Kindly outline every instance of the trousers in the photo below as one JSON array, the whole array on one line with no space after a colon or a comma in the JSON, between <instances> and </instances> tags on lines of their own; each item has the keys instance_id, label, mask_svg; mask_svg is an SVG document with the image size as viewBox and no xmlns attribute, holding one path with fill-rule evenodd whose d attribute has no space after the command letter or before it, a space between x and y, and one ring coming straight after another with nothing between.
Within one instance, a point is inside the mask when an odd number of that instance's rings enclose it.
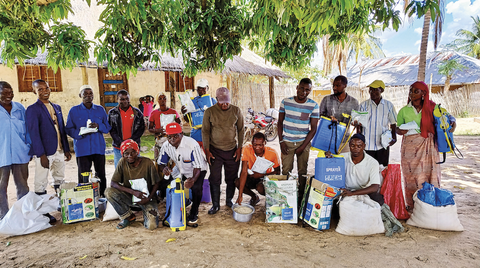
<instances>
[{"instance_id":1,"label":"trousers","mask_svg":"<svg viewBox=\"0 0 480 268\"><path fill-rule=\"evenodd\" d=\"M48 184L48 178L50 171L53 178L53 185L61 185L64 181L65 162L63 150L59 150L54 154L47 157L49 161L49 168L43 168L40 161L40 156L35 159L36 168L35 166L34 189L35 193L42 193L46 192L46 188Z\"/></svg>"},{"instance_id":2,"label":"trousers","mask_svg":"<svg viewBox=\"0 0 480 268\"><path fill-rule=\"evenodd\" d=\"M298 195L298 199L302 200L305 188L306 182L306 178L304 175L308 174L307 173L309 155L311 144L309 143L301 154L297 156L298 181L299 182ZM288 154L281 154L282 166L282 175L288 175L293 169L295 153L295 150L302 145L303 141L301 142L294 142L284 141L288 148Z\"/></svg>"},{"instance_id":3,"label":"trousers","mask_svg":"<svg viewBox=\"0 0 480 268\"><path fill-rule=\"evenodd\" d=\"M9 209L8 202L7 190L9 181L10 173L12 173L17 192L17 200L21 199L25 195L29 192L29 188L27 182L29 172L28 169L28 163L23 164L14 164L6 166L0 167L0 221L6 215Z\"/></svg>"},{"instance_id":4,"label":"trousers","mask_svg":"<svg viewBox=\"0 0 480 268\"><path fill-rule=\"evenodd\" d=\"M84 182L81 173L86 172L91 172L92 162L95 170L95 174L100 180L100 195L103 196L106 188L106 184L105 161L105 155L93 154L94 155L82 156L76 158L78 170L78 183L87 183L89 182Z\"/></svg>"}]
</instances>

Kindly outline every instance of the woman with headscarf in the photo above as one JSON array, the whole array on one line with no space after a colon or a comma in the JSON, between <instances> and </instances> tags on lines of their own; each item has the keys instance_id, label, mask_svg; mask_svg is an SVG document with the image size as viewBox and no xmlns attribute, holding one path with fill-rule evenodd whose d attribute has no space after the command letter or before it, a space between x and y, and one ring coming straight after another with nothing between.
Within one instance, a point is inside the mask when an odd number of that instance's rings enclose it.
<instances>
[{"instance_id":1,"label":"woman with headscarf","mask_svg":"<svg viewBox=\"0 0 480 268\"><path fill-rule=\"evenodd\" d=\"M436 104L429 99L429 88L424 82L418 81L411 85L407 104L399 111L397 121L397 129L396 133L404 136L401 149L401 162L402 170L405 180L405 192L407 208L410 212L413 208L413 194L422 187L422 182L428 182L436 187L440 187L441 175L439 161L439 155L435 141L435 125L433 113ZM399 127L410 122L415 121L419 128L410 130L404 130ZM450 115L452 127L451 132L453 132L456 126L455 119Z\"/></svg>"}]
</instances>

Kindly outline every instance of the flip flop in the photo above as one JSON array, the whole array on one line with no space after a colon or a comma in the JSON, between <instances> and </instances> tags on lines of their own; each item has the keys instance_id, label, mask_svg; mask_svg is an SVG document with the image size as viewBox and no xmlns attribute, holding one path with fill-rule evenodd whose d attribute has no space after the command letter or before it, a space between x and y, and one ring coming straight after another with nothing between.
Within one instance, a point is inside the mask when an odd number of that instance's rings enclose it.
<instances>
[{"instance_id":1,"label":"flip flop","mask_svg":"<svg viewBox=\"0 0 480 268\"><path fill-rule=\"evenodd\" d=\"M136 220L136 218L134 214L131 215L131 216L121 221L118 224L116 228L119 229L123 229L130 225L132 223Z\"/></svg>"},{"instance_id":2,"label":"flip flop","mask_svg":"<svg viewBox=\"0 0 480 268\"><path fill-rule=\"evenodd\" d=\"M256 205L260 202L260 199L258 195L255 195L255 199L252 198L249 203L250 205L254 207Z\"/></svg>"}]
</instances>

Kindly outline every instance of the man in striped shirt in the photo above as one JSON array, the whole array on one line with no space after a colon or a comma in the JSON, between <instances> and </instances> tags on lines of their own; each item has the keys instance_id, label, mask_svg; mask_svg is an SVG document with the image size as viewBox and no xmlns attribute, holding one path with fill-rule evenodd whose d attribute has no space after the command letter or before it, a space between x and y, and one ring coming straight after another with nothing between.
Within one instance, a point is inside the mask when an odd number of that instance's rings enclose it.
<instances>
[{"instance_id":1,"label":"man in striped shirt","mask_svg":"<svg viewBox=\"0 0 480 268\"><path fill-rule=\"evenodd\" d=\"M319 108L317 103L308 97L312 89L312 81L308 78L303 78L297 86L297 96L286 98L282 101L279 112L278 129L278 134L281 150L282 170L282 174L286 175L293 170L294 155L297 155L297 165L299 182L298 199L302 201L305 185L308 163L310 147L310 143L316 132L319 118Z\"/></svg>"},{"instance_id":2,"label":"man in striped shirt","mask_svg":"<svg viewBox=\"0 0 480 268\"><path fill-rule=\"evenodd\" d=\"M376 80L368 86L370 95L371 98L365 101L360 104L360 111L364 112L368 112L369 118L369 126L360 126L357 130L358 133L362 133L365 137L366 147L365 149L366 153L375 158L378 162L384 166L388 166L389 160L389 147L391 146L396 143L396 128L397 114L393 105L390 101L383 99L381 95L385 89L385 85L383 81L379 80ZM388 148L383 148L381 141L382 134L391 129L392 137Z\"/></svg>"},{"instance_id":3,"label":"man in striped shirt","mask_svg":"<svg viewBox=\"0 0 480 268\"><path fill-rule=\"evenodd\" d=\"M163 170L163 174L168 176L173 172L166 165L171 158L175 163L180 172L185 188L188 188L192 190L192 206L187 220L189 224L193 224L197 222L198 218L198 210L203 194L203 186L204 180L207 170L207 163L202 150L196 140L190 137L183 136L181 124L176 123L170 123L165 128L168 140L162 145L160 155L158 159L159 170Z\"/></svg>"}]
</instances>

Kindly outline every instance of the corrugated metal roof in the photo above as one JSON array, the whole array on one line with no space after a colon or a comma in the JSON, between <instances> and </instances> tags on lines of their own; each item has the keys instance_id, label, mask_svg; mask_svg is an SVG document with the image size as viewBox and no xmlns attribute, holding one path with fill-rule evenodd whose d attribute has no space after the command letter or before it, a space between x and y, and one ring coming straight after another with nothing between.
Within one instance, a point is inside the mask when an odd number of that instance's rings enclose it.
<instances>
[{"instance_id":1,"label":"corrugated metal roof","mask_svg":"<svg viewBox=\"0 0 480 268\"><path fill-rule=\"evenodd\" d=\"M397 86L410 85L417 80L419 55L410 55L408 56L400 56L378 59L374 59L358 63L348 69L347 76L349 81L347 85L351 86L366 86L373 81L378 79L384 81L386 86ZM452 51L445 52L431 52L427 54L426 78L426 82L430 84L430 77L433 73L432 85L444 85L446 77L438 73L438 66L443 60L455 59L468 68L463 71L457 71L453 76L450 84L467 84L480 83L480 60ZM359 85L359 73L363 69L361 80Z\"/></svg>"}]
</instances>

